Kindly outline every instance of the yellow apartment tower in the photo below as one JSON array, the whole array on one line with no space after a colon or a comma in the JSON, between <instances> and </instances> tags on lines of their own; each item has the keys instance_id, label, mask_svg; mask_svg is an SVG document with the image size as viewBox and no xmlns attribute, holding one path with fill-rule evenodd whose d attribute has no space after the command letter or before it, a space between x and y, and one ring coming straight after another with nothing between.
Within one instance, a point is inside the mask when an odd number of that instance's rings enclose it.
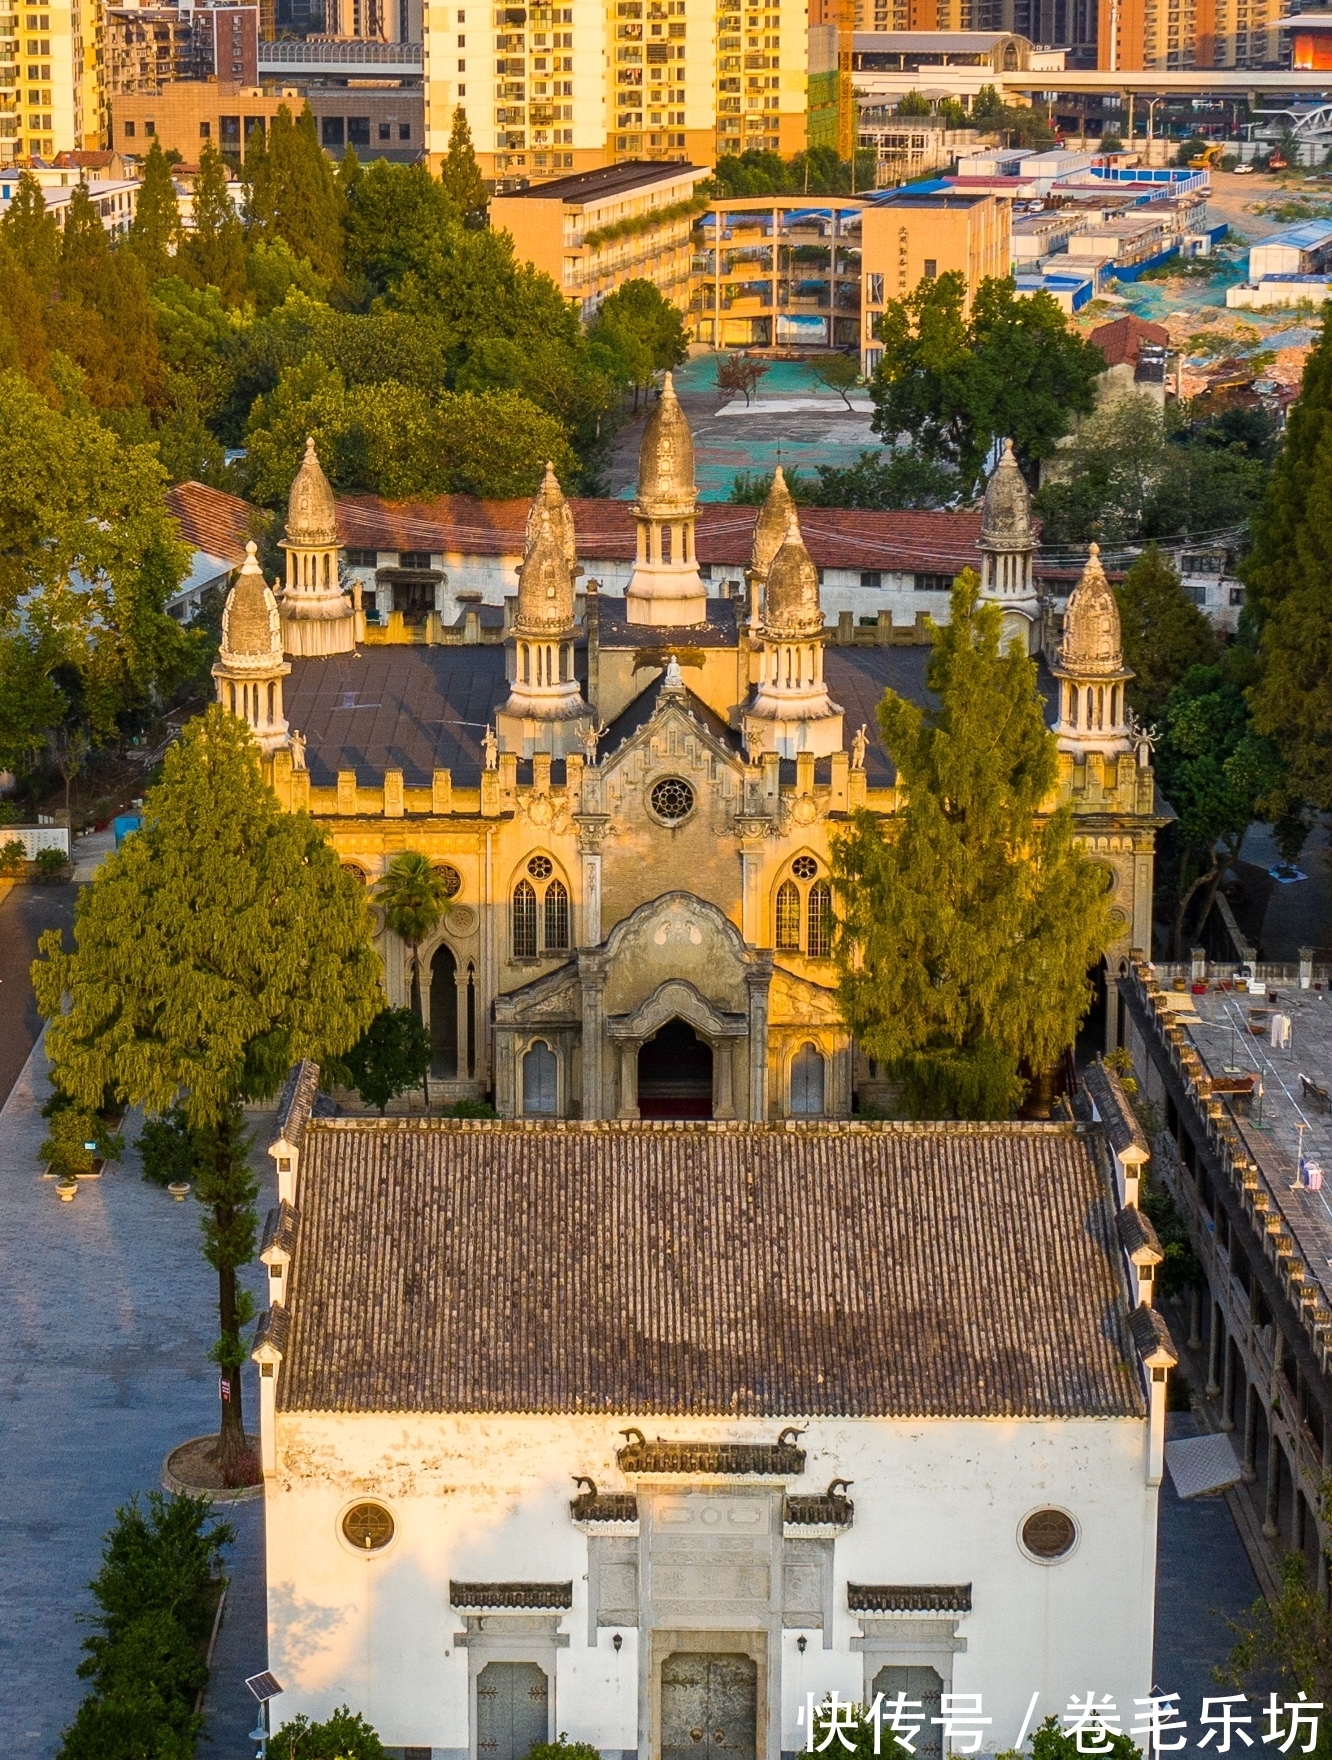
<instances>
[{"instance_id":1,"label":"yellow apartment tower","mask_svg":"<svg viewBox=\"0 0 1332 1760\"><path fill-rule=\"evenodd\" d=\"M483 176L531 182L630 161L667 160L711 166L720 155L754 148L790 155L804 148L807 93L807 25L805 4L790 0L741 5L735 0L581 0L567 6L484 6L428 5L425 10L426 141L433 166L446 150L455 106L464 108Z\"/></svg>"},{"instance_id":2,"label":"yellow apartment tower","mask_svg":"<svg viewBox=\"0 0 1332 1760\"><path fill-rule=\"evenodd\" d=\"M0 160L29 157L49 159L61 151L95 149L104 145L107 119L103 71L104 46L101 10L89 0L70 0L66 4L33 8L22 6L0 13L0 48L13 52L13 86L0 86Z\"/></svg>"}]
</instances>

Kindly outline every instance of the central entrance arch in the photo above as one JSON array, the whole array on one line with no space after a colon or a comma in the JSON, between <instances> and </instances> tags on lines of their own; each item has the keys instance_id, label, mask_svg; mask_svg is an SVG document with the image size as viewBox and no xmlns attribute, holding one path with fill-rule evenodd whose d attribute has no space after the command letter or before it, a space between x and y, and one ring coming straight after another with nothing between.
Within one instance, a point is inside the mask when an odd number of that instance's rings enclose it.
<instances>
[{"instance_id":1,"label":"central entrance arch","mask_svg":"<svg viewBox=\"0 0 1332 1760\"><path fill-rule=\"evenodd\" d=\"M455 1079L466 1073L459 1068L458 1039L457 967L453 952L445 945L441 945L432 957L430 977L430 1029L432 1048L431 1075L440 1079Z\"/></svg>"},{"instance_id":2,"label":"central entrance arch","mask_svg":"<svg viewBox=\"0 0 1332 1760\"><path fill-rule=\"evenodd\" d=\"M638 1105L641 1118L711 1119L713 1115L713 1052L678 1015L665 1023L655 1035L641 1046L638 1055Z\"/></svg>"}]
</instances>

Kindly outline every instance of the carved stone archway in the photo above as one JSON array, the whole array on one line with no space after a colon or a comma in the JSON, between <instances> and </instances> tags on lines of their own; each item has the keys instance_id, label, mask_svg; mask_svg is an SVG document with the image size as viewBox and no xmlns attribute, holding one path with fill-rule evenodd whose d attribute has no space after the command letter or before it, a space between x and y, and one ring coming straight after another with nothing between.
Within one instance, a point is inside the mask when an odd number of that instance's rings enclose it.
<instances>
[{"instance_id":1,"label":"carved stone archway","mask_svg":"<svg viewBox=\"0 0 1332 1760\"><path fill-rule=\"evenodd\" d=\"M620 1101L617 1115L623 1118L640 1117L637 1088L638 1060L640 1049L674 1019L686 1023L712 1052L713 1078L712 1117L735 1118L735 1047L748 1039L750 1024L747 1015L718 1010L685 979L669 979L658 986L635 1010L606 1019L606 1034L619 1051Z\"/></svg>"}]
</instances>

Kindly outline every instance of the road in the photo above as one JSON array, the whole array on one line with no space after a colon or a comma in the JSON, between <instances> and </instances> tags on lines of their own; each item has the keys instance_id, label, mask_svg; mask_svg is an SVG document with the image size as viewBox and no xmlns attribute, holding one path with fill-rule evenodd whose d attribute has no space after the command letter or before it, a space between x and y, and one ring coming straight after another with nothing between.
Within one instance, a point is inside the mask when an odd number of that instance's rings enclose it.
<instances>
[{"instance_id":1,"label":"road","mask_svg":"<svg viewBox=\"0 0 1332 1760\"><path fill-rule=\"evenodd\" d=\"M48 928L72 929L77 886L73 882L57 884L14 885L0 902L0 1104L8 1096L25 1063L42 1028L31 986L29 968L36 954L38 937Z\"/></svg>"}]
</instances>

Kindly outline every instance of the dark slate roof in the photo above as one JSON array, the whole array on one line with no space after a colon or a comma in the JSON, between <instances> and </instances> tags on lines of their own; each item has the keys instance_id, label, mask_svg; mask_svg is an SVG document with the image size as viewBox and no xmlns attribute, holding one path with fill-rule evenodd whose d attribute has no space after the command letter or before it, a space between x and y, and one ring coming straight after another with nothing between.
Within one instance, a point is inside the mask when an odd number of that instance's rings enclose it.
<instances>
[{"instance_id":1,"label":"dark slate roof","mask_svg":"<svg viewBox=\"0 0 1332 1760\"><path fill-rule=\"evenodd\" d=\"M617 1522L632 1523L638 1520L637 1497L632 1494L598 1492L592 1480L583 1480L592 1489L583 1491L570 1502L571 1520L588 1522Z\"/></svg>"},{"instance_id":2,"label":"dark slate roof","mask_svg":"<svg viewBox=\"0 0 1332 1760\"><path fill-rule=\"evenodd\" d=\"M307 1059L292 1066L279 1099L276 1122L277 1136L284 1139L298 1150L302 1149L307 1125L314 1111L318 1092L319 1066Z\"/></svg>"},{"instance_id":3,"label":"dark slate roof","mask_svg":"<svg viewBox=\"0 0 1332 1760\"><path fill-rule=\"evenodd\" d=\"M1163 1261L1164 1254L1154 1227L1150 1220L1135 1207L1127 1206L1119 1211L1116 1220L1118 1239L1131 1260L1137 1255L1141 1262L1159 1263Z\"/></svg>"},{"instance_id":4,"label":"dark slate roof","mask_svg":"<svg viewBox=\"0 0 1332 1760\"><path fill-rule=\"evenodd\" d=\"M854 1502L849 1498L830 1489L826 1492L810 1495L800 1494L787 1496L785 1500L784 1520L787 1524L800 1526L821 1525L850 1527L854 1517ZM833 1484L846 1483L834 1480Z\"/></svg>"},{"instance_id":5,"label":"dark slate roof","mask_svg":"<svg viewBox=\"0 0 1332 1760\"><path fill-rule=\"evenodd\" d=\"M407 786L429 786L434 769L450 769L455 785L478 787L483 761L481 739L510 692L504 676L505 650L499 645L444 646L382 645L331 657L294 659L284 693L286 718L307 740L306 760L314 787L334 787L339 769L354 769L361 784L378 784L388 768L402 769Z\"/></svg>"},{"instance_id":6,"label":"dark slate roof","mask_svg":"<svg viewBox=\"0 0 1332 1760\"><path fill-rule=\"evenodd\" d=\"M1130 1320L1131 1330L1134 1345L1140 1357L1145 1359L1158 1351L1165 1353L1173 1365L1178 1363L1178 1355L1165 1320L1156 1309L1140 1305L1133 1309Z\"/></svg>"},{"instance_id":7,"label":"dark slate roof","mask_svg":"<svg viewBox=\"0 0 1332 1760\"><path fill-rule=\"evenodd\" d=\"M1119 1076L1099 1059L1085 1071L1084 1080L1088 1093L1095 1105L1097 1114L1116 1155L1122 1155L1128 1150L1136 1150L1143 1159L1149 1155L1149 1144L1123 1089Z\"/></svg>"},{"instance_id":8,"label":"dark slate roof","mask_svg":"<svg viewBox=\"0 0 1332 1760\"><path fill-rule=\"evenodd\" d=\"M708 599L706 624L672 627L659 627L628 623L626 600L619 595L598 595L599 639L602 647L653 651L662 655L662 663L670 653L693 648L735 647L737 640L737 612L743 610L743 601L728 599Z\"/></svg>"},{"instance_id":9,"label":"dark slate roof","mask_svg":"<svg viewBox=\"0 0 1332 1760\"><path fill-rule=\"evenodd\" d=\"M608 727L599 747L602 756L612 754L651 720L661 698L664 675L658 675L650 685L636 697ZM687 691L684 707L719 742L737 754L742 750L739 731L732 729L705 703L691 692Z\"/></svg>"},{"instance_id":10,"label":"dark slate roof","mask_svg":"<svg viewBox=\"0 0 1332 1760\"><path fill-rule=\"evenodd\" d=\"M572 1604L572 1583L507 1582L503 1583L467 1583L450 1580L450 1605L457 1609L478 1610L501 1608L550 1610L571 1608Z\"/></svg>"},{"instance_id":11,"label":"dark slate roof","mask_svg":"<svg viewBox=\"0 0 1332 1760\"><path fill-rule=\"evenodd\" d=\"M252 1350L257 1351L265 1344L271 1345L279 1354L285 1355L289 1345L291 1322L291 1312L286 1306L278 1305L265 1310L260 1316L253 1339Z\"/></svg>"},{"instance_id":12,"label":"dark slate roof","mask_svg":"<svg viewBox=\"0 0 1332 1760\"><path fill-rule=\"evenodd\" d=\"M312 1122L301 1169L297 1244L289 1293L294 1329L277 1390L284 1409L313 1411L568 1412L781 1418L822 1415L1120 1416L1143 1411L1101 1136L1068 1124L683 1124L346 1119Z\"/></svg>"},{"instance_id":13,"label":"dark slate roof","mask_svg":"<svg viewBox=\"0 0 1332 1760\"><path fill-rule=\"evenodd\" d=\"M853 1613L931 1612L946 1613L970 1612L972 1607L972 1585L861 1585L847 1583L848 1609Z\"/></svg>"},{"instance_id":14,"label":"dark slate roof","mask_svg":"<svg viewBox=\"0 0 1332 1760\"><path fill-rule=\"evenodd\" d=\"M640 1431L632 1430L627 1445L617 1451L617 1463L621 1472L627 1475L686 1474L797 1477L804 1473L806 1452L783 1438L772 1444L746 1444L660 1439L648 1442Z\"/></svg>"}]
</instances>

